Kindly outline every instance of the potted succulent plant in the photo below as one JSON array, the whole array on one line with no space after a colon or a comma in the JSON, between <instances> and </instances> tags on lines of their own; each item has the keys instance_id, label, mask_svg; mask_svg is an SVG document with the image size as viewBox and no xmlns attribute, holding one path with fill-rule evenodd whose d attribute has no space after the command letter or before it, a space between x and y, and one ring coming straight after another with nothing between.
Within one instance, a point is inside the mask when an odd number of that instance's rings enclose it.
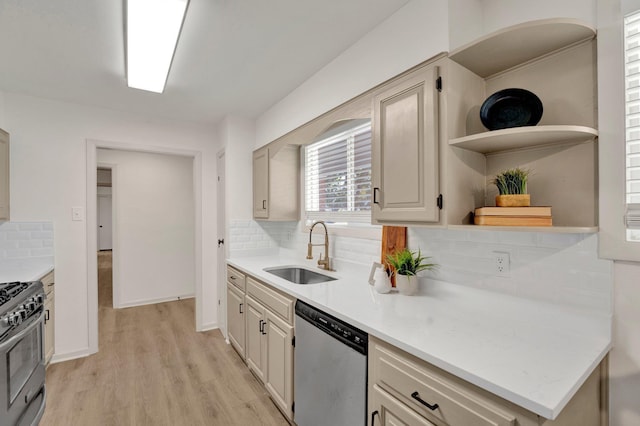
<instances>
[{"instance_id":1,"label":"potted succulent plant","mask_svg":"<svg viewBox=\"0 0 640 426\"><path fill-rule=\"evenodd\" d=\"M422 256L419 249L417 253L405 248L395 251L394 253L387 255L387 262L394 270L393 272L396 277L396 286L401 294L410 295L415 294L417 290L417 286L418 282L416 274L421 271L426 270L432 270L436 268L437 264L429 262L430 257Z\"/></svg>"},{"instance_id":2,"label":"potted succulent plant","mask_svg":"<svg viewBox=\"0 0 640 426\"><path fill-rule=\"evenodd\" d=\"M497 186L499 193L496 197L496 206L503 207L525 207L530 206L530 194L527 193L527 182L530 171L520 168L515 168L502 171L491 182Z\"/></svg>"}]
</instances>

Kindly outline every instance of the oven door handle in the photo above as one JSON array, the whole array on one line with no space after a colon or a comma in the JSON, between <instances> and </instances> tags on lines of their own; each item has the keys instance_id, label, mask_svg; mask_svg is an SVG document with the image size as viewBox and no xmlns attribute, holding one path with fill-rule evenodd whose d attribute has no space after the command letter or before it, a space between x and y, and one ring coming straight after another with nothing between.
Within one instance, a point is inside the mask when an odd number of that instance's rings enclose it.
<instances>
[{"instance_id":1,"label":"oven door handle","mask_svg":"<svg viewBox=\"0 0 640 426\"><path fill-rule=\"evenodd\" d=\"M37 319L33 321L34 322L17 334L18 335L13 336L6 341L0 344L0 352L2 352L13 345L16 342L20 340L29 333L41 323L44 315L43 311L41 311L38 316Z\"/></svg>"}]
</instances>

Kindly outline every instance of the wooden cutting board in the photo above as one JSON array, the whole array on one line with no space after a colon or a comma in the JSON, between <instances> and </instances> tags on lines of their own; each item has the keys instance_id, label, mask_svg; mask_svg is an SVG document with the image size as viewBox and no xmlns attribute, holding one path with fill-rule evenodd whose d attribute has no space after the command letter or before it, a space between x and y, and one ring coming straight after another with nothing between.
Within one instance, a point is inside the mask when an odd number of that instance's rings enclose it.
<instances>
[{"instance_id":1,"label":"wooden cutting board","mask_svg":"<svg viewBox=\"0 0 640 426\"><path fill-rule=\"evenodd\" d=\"M382 231L382 238L381 261L382 264L388 267L387 260L386 261L387 255L392 253L399 249L407 248L407 227L389 226L383 226ZM392 277L392 285L395 286L395 277Z\"/></svg>"}]
</instances>

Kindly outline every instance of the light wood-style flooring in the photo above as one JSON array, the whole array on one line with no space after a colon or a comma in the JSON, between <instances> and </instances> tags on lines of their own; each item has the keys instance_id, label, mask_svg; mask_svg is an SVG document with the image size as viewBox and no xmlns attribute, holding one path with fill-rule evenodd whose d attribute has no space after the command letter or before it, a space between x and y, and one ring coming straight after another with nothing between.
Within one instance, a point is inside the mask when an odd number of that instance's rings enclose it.
<instances>
[{"instance_id":1,"label":"light wood-style flooring","mask_svg":"<svg viewBox=\"0 0 640 426\"><path fill-rule=\"evenodd\" d=\"M289 425L271 401L261 384L254 378L235 351L227 344L218 330L201 333L195 333L194 299L116 310L112 308L111 252L100 252L98 256L99 268L99 352L88 357L50 365L47 370L47 407L40 426L59 425L225 425Z\"/></svg>"}]
</instances>

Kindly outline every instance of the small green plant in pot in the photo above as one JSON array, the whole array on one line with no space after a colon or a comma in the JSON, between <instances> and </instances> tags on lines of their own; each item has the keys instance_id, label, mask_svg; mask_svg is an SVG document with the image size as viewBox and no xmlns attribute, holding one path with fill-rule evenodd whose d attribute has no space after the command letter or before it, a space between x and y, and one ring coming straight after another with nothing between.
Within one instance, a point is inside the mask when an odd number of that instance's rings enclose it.
<instances>
[{"instance_id":1,"label":"small green plant in pot","mask_svg":"<svg viewBox=\"0 0 640 426\"><path fill-rule=\"evenodd\" d=\"M398 250L391 254L387 255L387 263L394 269L394 273L396 277L396 286L401 294L410 295L415 294L417 290L417 273L424 270L432 270L436 268L437 264L429 262L430 257L422 256L419 249L417 253L405 248L405 249Z\"/></svg>"},{"instance_id":2,"label":"small green plant in pot","mask_svg":"<svg viewBox=\"0 0 640 426\"><path fill-rule=\"evenodd\" d=\"M502 171L491 181L498 189L499 193L496 197L496 206L503 207L523 207L530 206L530 196L527 192L527 184L530 171L522 168L515 168Z\"/></svg>"}]
</instances>

